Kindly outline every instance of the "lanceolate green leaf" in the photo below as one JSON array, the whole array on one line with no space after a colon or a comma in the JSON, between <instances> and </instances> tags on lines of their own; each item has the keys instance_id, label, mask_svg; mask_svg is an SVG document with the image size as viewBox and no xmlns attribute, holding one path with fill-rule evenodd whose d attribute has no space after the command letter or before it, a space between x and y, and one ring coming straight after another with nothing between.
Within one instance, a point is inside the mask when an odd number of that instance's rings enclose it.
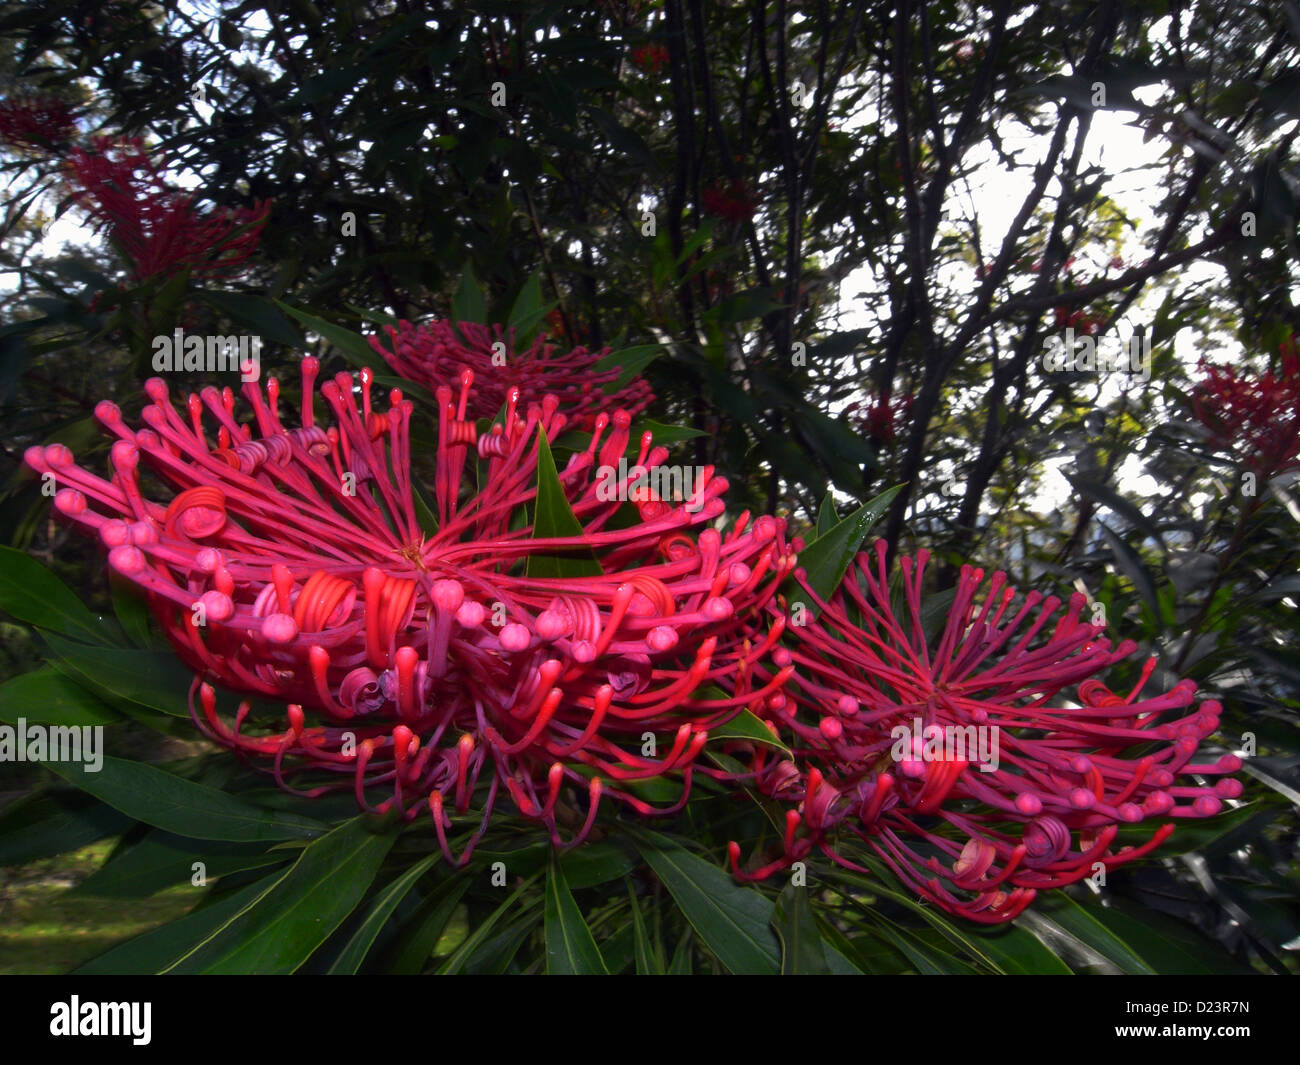
<instances>
[{"instance_id":1,"label":"lanceolate green leaf","mask_svg":"<svg viewBox=\"0 0 1300 1065\"><path fill-rule=\"evenodd\" d=\"M290 973L300 968L364 897L397 835L390 833L379 835L368 830L362 817L346 822L308 846L292 867L263 895L192 952L178 961L167 971L218 974Z\"/></svg>"},{"instance_id":2,"label":"lanceolate green leaf","mask_svg":"<svg viewBox=\"0 0 1300 1065\"><path fill-rule=\"evenodd\" d=\"M546 877L545 932L547 973L566 975L608 975L604 961L592 935L571 893L559 863L552 854Z\"/></svg>"},{"instance_id":3,"label":"lanceolate green leaf","mask_svg":"<svg viewBox=\"0 0 1300 1065\"><path fill-rule=\"evenodd\" d=\"M240 889L231 895L195 909L185 916L128 941L95 958L75 971L75 975L149 975L163 972L211 936L270 889L281 874L271 875Z\"/></svg>"},{"instance_id":4,"label":"lanceolate green leaf","mask_svg":"<svg viewBox=\"0 0 1300 1065\"><path fill-rule=\"evenodd\" d=\"M252 807L221 791L183 779L152 765L106 756L99 772L91 772L81 763L45 763L46 767L81 789L135 819L182 836L229 841L269 841L304 838L320 834L325 826L295 814L269 812Z\"/></svg>"},{"instance_id":5,"label":"lanceolate green leaf","mask_svg":"<svg viewBox=\"0 0 1300 1065\"><path fill-rule=\"evenodd\" d=\"M398 906L421 876L430 869L441 856L439 852L435 852L418 862L387 886L375 899L363 922L349 938L347 943L330 967L329 973L354 973L358 971L375 940Z\"/></svg>"},{"instance_id":6,"label":"lanceolate green leaf","mask_svg":"<svg viewBox=\"0 0 1300 1065\"><path fill-rule=\"evenodd\" d=\"M43 638L55 657L55 666L81 684L103 694L176 717L188 717L187 698L194 675L168 651L107 648L76 643L51 633L44 633Z\"/></svg>"},{"instance_id":7,"label":"lanceolate green leaf","mask_svg":"<svg viewBox=\"0 0 1300 1065\"><path fill-rule=\"evenodd\" d=\"M343 327L287 305L277 300L276 305L333 346L350 362L357 367L385 367L383 359L362 336Z\"/></svg>"},{"instance_id":8,"label":"lanceolate green leaf","mask_svg":"<svg viewBox=\"0 0 1300 1065\"><path fill-rule=\"evenodd\" d=\"M103 838L116 835L131 827L133 821L118 811L84 794L61 788L50 788L13 801L0 812L0 866L16 865L74 850Z\"/></svg>"},{"instance_id":9,"label":"lanceolate green leaf","mask_svg":"<svg viewBox=\"0 0 1300 1065\"><path fill-rule=\"evenodd\" d=\"M781 751L786 754L790 754L789 748L759 719L748 710L742 710L740 714L723 724L709 730L709 741L739 740L762 744Z\"/></svg>"},{"instance_id":10,"label":"lanceolate green leaf","mask_svg":"<svg viewBox=\"0 0 1300 1065\"><path fill-rule=\"evenodd\" d=\"M825 535L838 523L839 519L831 492L828 491L821 502L818 513L816 527L816 537L819 538Z\"/></svg>"},{"instance_id":11,"label":"lanceolate green leaf","mask_svg":"<svg viewBox=\"0 0 1300 1065\"><path fill-rule=\"evenodd\" d=\"M40 723L61 726L90 726L110 724L120 720L117 714L85 689L54 669L46 667L13 678L0 685L0 721L15 726L20 718L30 724Z\"/></svg>"},{"instance_id":12,"label":"lanceolate green leaf","mask_svg":"<svg viewBox=\"0 0 1300 1065\"><path fill-rule=\"evenodd\" d=\"M780 969L780 954L777 940L770 926L774 905L757 891L739 885L723 870L696 856L674 841L655 832L637 836L637 848L672 896L700 937L727 969L738 974L776 974Z\"/></svg>"},{"instance_id":13,"label":"lanceolate green leaf","mask_svg":"<svg viewBox=\"0 0 1300 1065\"><path fill-rule=\"evenodd\" d=\"M0 609L21 621L49 630L99 644L109 643L109 628L85 606L71 589L27 553L8 547L0 547Z\"/></svg>"},{"instance_id":14,"label":"lanceolate green leaf","mask_svg":"<svg viewBox=\"0 0 1300 1065\"><path fill-rule=\"evenodd\" d=\"M544 433L538 428L538 441L537 490L533 539L582 537L583 529L571 508L562 488L551 451ZM526 571L529 578L553 578L597 576L603 572L593 553L587 551L565 555L535 554L529 556Z\"/></svg>"},{"instance_id":15,"label":"lanceolate green leaf","mask_svg":"<svg viewBox=\"0 0 1300 1065\"><path fill-rule=\"evenodd\" d=\"M828 599L838 586L870 530L889 505L901 486L895 486L875 498L838 522L799 553L798 564L805 570L808 586L823 599ZM791 609L797 603L803 603L809 613L816 614L817 608L815 602L795 584L790 597Z\"/></svg>"},{"instance_id":16,"label":"lanceolate green leaf","mask_svg":"<svg viewBox=\"0 0 1300 1065\"><path fill-rule=\"evenodd\" d=\"M781 942L782 952L781 975L817 974L822 976L830 972L820 931L816 924L808 897L808 889L791 883L783 890L774 907L772 925Z\"/></svg>"},{"instance_id":17,"label":"lanceolate green leaf","mask_svg":"<svg viewBox=\"0 0 1300 1065\"><path fill-rule=\"evenodd\" d=\"M294 850L270 849L264 844L245 844L187 838L154 829L136 842L115 852L105 864L73 890L71 894L107 898L144 898L166 888L191 882L196 873L195 863L201 863L201 872L206 880L210 881L232 873L286 863L295 858Z\"/></svg>"},{"instance_id":18,"label":"lanceolate green leaf","mask_svg":"<svg viewBox=\"0 0 1300 1065\"><path fill-rule=\"evenodd\" d=\"M475 277L471 263L466 261L452 305L452 314L455 321L481 324L485 322L486 312L482 291Z\"/></svg>"}]
</instances>

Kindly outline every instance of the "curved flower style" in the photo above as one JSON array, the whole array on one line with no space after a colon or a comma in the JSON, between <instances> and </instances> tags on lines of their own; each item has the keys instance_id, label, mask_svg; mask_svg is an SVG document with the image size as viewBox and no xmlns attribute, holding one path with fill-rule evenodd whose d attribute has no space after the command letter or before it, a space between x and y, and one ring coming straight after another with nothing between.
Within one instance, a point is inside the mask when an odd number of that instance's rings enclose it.
<instances>
[{"instance_id":1,"label":"curved flower style","mask_svg":"<svg viewBox=\"0 0 1300 1065\"><path fill-rule=\"evenodd\" d=\"M462 322L454 326L444 318L419 327L405 321L384 328L393 350L386 349L378 337L367 338L373 349L399 374L432 390L455 383L465 369L473 372L478 385L465 415L471 420L496 418L514 387L525 402L539 401L544 394L554 395L559 402L559 410L575 427L590 431L600 411L606 407L619 408L634 416L644 410L654 398L647 383L638 377L616 393L607 395L603 389L620 378L621 369L597 370L596 365L610 350L598 353L581 346L564 355L557 354L555 347L540 335L526 351L515 352L513 330Z\"/></svg>"},{"instance_id":2,"label":"curved flower style","mask_svg":"<svg viewBox=\"0 0 1300 1065\"><path fill-rule=\"evenodd\" d=\"M66 143L76 131L72 107L66 103L43 96L8 97L0 103L0 140L12 146L45 152Z\"/></svg>"},{"instance_id":3,"label":"curved flower style","mask_svg":"<svg viewBox=\"0 0 1300 1065\"><path fill-rule=\"evenodd\" d=\"M426 802L449 861L447 804L464 813L481 778L488 784L483 819L458 861L467 861L503 788L523 815L543 822L557 843L562 788L575 785L590 796L580 841L591 827L603 792L648 815L681 808L709 731L747 708L760 713L786 680L789 669L754 670L781 637L782 620L756 636L751 623L795 564L778 520L741 518L725 535L713 528L727 483L707 468L696 496L697 510L647 497L628 513L597 488L597 466L610 467L628 452L630 414L597 415L591 443L556 474L543 439L555 439L567 423L552 395L520 412L512 389L504 422L481 436L466 416L472 404L473 373L463 372L458 396L441 386L435 487L422 524L407 449L412 404L395 389L384 413L372 405L372 374L339 375L319 387L335 424L317 425L313 409L318 362L303 359L300 427L281 423L278 381L243 386L254 419L240 425L233 392L207 388L177 412L159 378L146 383L145 429L132 430L112 403L100 403L96 417L115 435L110 482L79 468L62 444L28 451L28 465L57 480L56 509L106 543L111 568L145 591L177 654L198 673L237 691L289 703L287 730L249 732L249 703L228 723L218 714L214 688L196 681L190 710L209 737L267 766L281 785L306 769L346 775L350 781L312 786L304 795L351 787L361 807L413 818ZM672 773L684 781L681 801L659 812L633 794L636 781ZM625 483L668 455L644 433ZM141 465L176 493L161 502L146 498ZM554 515L562 491L578 532L556 532ZM392 795L374 807L368 796L378 788Z\"/></svg>"},{"instance_id":4,"label":"curved flower style","mask_svg":"<svg viewBox=\"0 0 1300 1065\"><path fill-rule=\"evenodd\" d=\"M1146 854L1174 830L1168 818L1212 816L1242 789L1233 778L1202 786L1184 779L1186 774L1217 775L1239 770L1240 759L1226 755L1211 765L1191 764L1200 742L1217 729L1220 705L1210 700L1191 710L1195 685L1185 679L1164 695L1140 696L1156 665L1149 659L1132 691L1117 695L1096 677L1136 648L1130 641L1113 648L1100 627L1079 620L1085 597L1075 594L1060 617L1060 600L1031 592L1019 600L1003 575L963 566L952 605L936 635L927 637L927 618L943 618L921 600L927 552L900 559L902 610L893 607L883 541L873 554L862 552L828 604L808 590L821 612L814 621L790 629L793 645L773 655L773 668L796 668L789 686L766 703L770 720L789 736L796 760L766 766L758 780L764 792L800 805L789 811L784 855L748 876L764 877L818 848L845 867L866 871L839 851L836 836L861 840L909 887L948 912L990 924L1013 919L1041 889L1062 886ZM1161 823L1141 846L1121 846L1119 828L1148 821ZM732 862L739 875L739 846L731 844Z\"/></svg>"},{"instance_id":5,"label":"curved flower style","mask_svg":"<svg viewBox=\"0 0 1300 1065\"><path fill-rule=\"evenodd\" d=\"M1216 448L1232 455L1266 480L1296 466L1300 459L1300 359L1291 343L1284 345L1280 368L1276 374L1270 370L1261 375L1239 372L1235 367L1201 364L1203 378L1193 393L1193 409L1196 416L1206 427Z\"/></svg>"},{"instance_id":6,"label":"curved flower style","mask_svg":"<svg viewBox=\"0 0 1300 1065\"><path fill-rule=\"evenodd\" d=\"M161 275L172 275L187 267L197 276L222 274L240 265L254 253L270 211L269 200L254 208L218 209L204 216L195 210L193 197L170 188L138 140L117 141L104 137L98 138L91 153L79 148L72 151L67 168L76 201L109 231L110 238L130 263L137 282Z\"/></svg>"}]
</instances>

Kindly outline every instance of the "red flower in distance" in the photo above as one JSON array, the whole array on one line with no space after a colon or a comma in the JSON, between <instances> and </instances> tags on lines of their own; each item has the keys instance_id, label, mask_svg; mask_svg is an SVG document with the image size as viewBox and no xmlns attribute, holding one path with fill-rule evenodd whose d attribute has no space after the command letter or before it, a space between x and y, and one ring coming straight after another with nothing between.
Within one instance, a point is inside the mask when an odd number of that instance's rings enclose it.
<instances>
[{"instance_id":1,"label":"red flower in distance","mask_svg":"<svg viewBox=\"0 0 1300 1065\"><path fill-rule=\"evenodd\" d=\"M0 140L12 146L47 151L66 143L77 132L71 105L46 97L38 96L8 97L0 103Z\"/></svg>"},{"instance_id":2,"label":"red flower in distance","mask_svg":"<svg viewBox=\"0 0 1300 1065\"><path fill-rule=\"evenodd\" d=\"M660 45L641 45L630 50L630 59L633 64L647 74L657 74L669 61L670 57L667 47Z\"/></svg>"},{"instance_id":3,"label":"red flower in distance","mask_svg":"<svg viewBox=\"0 0 1300 1065\"><path fill-rule=\"evenodd\" d=\"M384 328L391 350L376 335L369 338L370 344L398 374L431 390L455 383L466 369L473 372L477 387L465 415L471 420L496 417L512 389L517 389L525 402L539 401L544 394L556 396L560 411L574 426L589 431L600 410L614 406L636 416L655 398L646 382L637 377L612 395L603 390L622 376L621 368L597 369L597 364L611 351L594 352L580 345L563 355L541 335L524 351L515 351L513 330L462 322L455 324L441 318L419 328L406 321Z\"/></svg>"},{"instance_id":4,"label":"red flower in distance","mask_svg":"<svg viewBox=\"0 0 1300 1065\"><path fill-rule=\"evenodd\" d=\"M1283 345L1280 367L1276 373L1271 369L1261 374L1240 371L1233 367L1201 364L1203 377L1192 393L1194 414L1209 431L1212 443L1218 450L1228 453L1265 479L1295 467L1300 457L1300 361L1292 343Z\"/></svg>"},{"instance_id":5,"label":"red flower in distance","mask_svg":"<svg viewBox=\"0 0 1300 1065\"><path fill-rule=\"evenodd\" d=\"M878 396L872 396L868 401L865 409L858 413L861 406L857 401L845 408L858 431L879 444L892 443L896 435L897 423L907 418L915 397L909 394L894 398L889 390L885 390Z\"/></svg>"},{"instance_id":6,"label":"red flower in distance","mask_svg":"<svg viewBox=\"0 0 1300 1065\"><path fill-rule=\"evenodd\" d=\"M1032 592L1019 599L1002 574L963 567L952 605L929 636L921 587L928 553L900 559L902 611L895 612L883 542L861 554L828 604L809 592L821 612L815 621L788 629L791 646L773 655L773 667L796 670L783 691L768 701L769 719L789 738L795 761L770 765L758 779L763 792L799 805L788 812L784 855L748 876L765 876L818 848L845 867L867 871L844 853L844 840L865 844L909 887L947 912L990 924L1013 919L1043 889L1062 886L1145 855L1174 831L1170 818L1212 816L1242 789L1235 779L1197 785L1188 774L1219 775L1240 769L1240 759L1229 755L1212 764L1191 764L1201 742L1217 729L1220 707L1210 700L1191 710L1195 685L1185 680L1163 695L1139 696L1156 665L1149 659L1132 691L1117 695L1096 677L1136 648L1129 641L1114 649L1101 628L1079 620L1085 597L1075 594L1060 617L1061 601ZM1121 826L1159 822L1147 840L1136 846L1120 845ZM739 847L732 844L732 862L739 872Z\"/></svg>"},{"instance_id":7,"label":"red flower in distance","mask_svg":"<svg viewBox=\"0 0 1300 1065\"><path fill-rule=\"evenodd\" d=\"M738 179L724 183L717 183L705 189L701 196L702 209L707 214L714 215L734 224L746 221L754 215L758 202L756 197L743 180Z\"/></svg>"},{"instance_id":8,"label":"red flower in distance","mask_svg":"<svg viewBox=\"0 0 1300 1065\"><path fill-rule=\"evenodd\" d=\"M195 207L195 197L169 187L138 141L116 141L99 137L93 151L73 150L67 168L76 201L102 226L130 264L137 282L187 269L199 277L223 274L244 263L254 253L270 211L269 200L253 208L217 209L203 215Z\"/></svg>"},{"instance_id":9,"label":"red flower in distance","mask_svg":"<svg viewBox=\"0 0 1300 1065\"><path fill-rule=\"evenodd\" d=\"M324 429L313 416L317 360L304 359L300 426L282 423L277 381L243 386L254 420L239 424L233 392L207 388L177 412L161 379L148 382L143 430L129 428L114 404L100 403L96 416L116 437L111 481L82 470L62 444L28 451L27 464L58 482L57 511L105 542L111 569L143 590L177 654L203 677L236 691L289 704L284 731L250 730L248 702L229 723L218 712L214 688L196 680L190 711L205 734L259 764L291 791L290 778L345 777L340 783L311 783L304 795L351 788L362 808L414 816L427 807L448 860L466 862L503 790L523 816L541 821L558 843L557 804L565 786L588 793L588 809L574 843L589 832L603 793L644 814L673 812L684 804L709 731L746 709L762 713L790 671L755 669L781 637L781 619L754 640L752 623L795 563L774 518L740 519L725 535L713 527L727 483L706 468L697 487L698 510L650 497L636 505L637 520L608 528L622 504L598 494L596 472L628 454L630 415L598 415L589 447L572 455L557 477L581 535L542 535L519 511L539 507L541 438L556 439L567 424L553 396L521 413L512 392L504 422L481 436L467 419L474 375L463 373L458 396L441 386L432 530L421 527L408 455L411 404L395 389L386 412L372 405L372 374L339 375L319 387L335 423ZM451 854L447 806L465 813L481 780L486 789L482 819L458 860ZM681 799L664 811L628 791L632 782L666 774L682 781ZM538 560L572 557L576 551L590 560L591 575L536 575ZM176 494L156 502L145 497L141 465ZM667 454L645 433L637 450L638 465L661 463ZM464 478L481 460L487 466L478 492ZM662 736L661 750L645 754L644 733Z\"/></svg>"}]
</instances>

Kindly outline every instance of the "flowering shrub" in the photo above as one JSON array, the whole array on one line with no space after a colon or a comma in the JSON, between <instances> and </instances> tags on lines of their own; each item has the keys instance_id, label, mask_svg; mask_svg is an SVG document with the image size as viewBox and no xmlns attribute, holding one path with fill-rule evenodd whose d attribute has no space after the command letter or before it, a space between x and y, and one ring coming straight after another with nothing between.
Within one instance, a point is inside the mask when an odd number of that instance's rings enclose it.
<instances>
[{"instance_id":1,"label":"flowering shrub","mask_svg":"<svg viewBox=\"0 0 1300 1065\"><path fill-rule=\"evenodd\" d=\"M110 240L125 258L138 282L188 269L194 277L222 275L243 263L253 254L269 214L269 201L252 208L219 209L203 214L196 210L194 197L169 186L138 140L120 140L97 138L92 149L74 148L69 157L66 174L76 200L107 232Z\"/></svg>"}]
</instances>

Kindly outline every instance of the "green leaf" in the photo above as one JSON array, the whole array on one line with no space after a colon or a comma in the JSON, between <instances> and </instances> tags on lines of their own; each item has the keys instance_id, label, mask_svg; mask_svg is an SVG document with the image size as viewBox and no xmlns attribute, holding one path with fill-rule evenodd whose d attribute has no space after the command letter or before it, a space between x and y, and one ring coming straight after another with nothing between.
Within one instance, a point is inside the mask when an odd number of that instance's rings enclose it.
<instances>
[{"instance_id":1,"label":"green leaf","mask_svg":"<svg viewBox=\"0 0 1300 1065\"><path fill-rule=\"evenodd\" d=\"M974 975L976 970L941 950L935 948L914 932L902 926L894 925L883 919L876 922L878 932L910 961L921 975Z\"/></svg>"},{"instance_id":2,"label":"green leaf","mask_svg":"<svg viewBox=\"0 0 1300 1065\"><path fill-rule=\"evenodd\" d=\"M550 309L542 303L540 280L537 274L533 273L522 287L509 313L507 323L509 328L514 330L514 339L516 350L530 343L538 326Z\"/></svg>"},{"instance_id":3,"label":"green leaf","mask_svg":"<svg viewBox=\"0 0 1300 1065\"><path fill-rule=\"evenodd\" d=\"M0 721L16 726L20 718L31 724L66 726L92 726L110 724L120 720L117 714L80 686L49 666L15 677L0 686Z\"/></svg>"},{"instance_id":4,"label":"green leaf","mask_svg":"<svg viewBox=\"0 0 1300 1065\"><path fill-rule=\"evenodd\" d=\"M145 598L138 588L113 571L109 579L111 597L115 615L124 632L132 644L139 648L148 648L152 641L149 625L149 612Z\"/></svg>"},{"instance_id":5,"label":"green leaf","mask_svg":"<svg viewBox=\"0 0 1300 1065\"><path fill-rule=\"evenodd\" d=\"M709 741L742 740L765 745L781 751L790 757L790 750L764 723L748 710L742 710L738 715L725 723L710 729L708 733Z\"/></svg>"},{"instance_id":6,"label":"green leaf","mask_svg":"<svg viewBox=\"0 0 1300 1065\"><path fill-rule=\"evenodd\" d=\"M484 324L486 320L486 312L483 294L474 275L472 264L467 261L462 272L458 287L452 301L452 316L454 321Z\"/></svg>"},{"instance_id":7,"label":"green leaf","mask_svg":"<svg viewBox=\"0 0 1300 1065\"><path fill-rule=\"evenodd\" d=\"M375 940L398 906L421 876L441 858L440 852L434 852L414 865L388 885L374 900L363 922L349 938L342 950L328 969L331 974L343 973L352 974L358 972Z\"/></svg>"},{"instance_id":8,"label":"green leaf","mask_svg":"<svg viewBox=\"0 0 1300 1065\"><path fill-rule=\"evenodd\" d=\"M1098 481L1062 471L1065 477L1077 491L1103 504L1128 522L1145 536L1154 539L1163 547L1164 543L1162 534L1148 518L1131 502L1103 483Z\"/></svg>"},{"instance_id":9,"label":"green leaf","mask_svg":"<svg viewBox=\"0 0 1300 1065\"><path fill-rule=\"evenodd\" d=\"M263 341L279 343L298 350L306 348L306 342L272 300L260 295L232 292L206 291L199 293L201 299L224 313L234 321L251 327Z\"/></svg>"},{"instance_id":10,"label":"green leaf","mask_svg":"<svg viewBox=\"0 0 1300 1065\"><path fill-rule=\"evenodd\" d=\"M42 637L56 657L55 666L79 684L113 697L176 717L188 717L187 697L194 675L168 651L116 649L78 644L45 632Z\"/></svg>"},{"instance_id":11,"label":"green leaf","mask_svg":"<svg viewBox=\"0 0 1300 1065\"><path fill-rule=\"evenodd\" d=\"M45 762L46 767L71 783L132 818L181 836L218 840L256 842L298 839L317 835L325 829L320 823L294 814L267 812L247 805L224 792L184 779L153 766L114 757L104 757L101 771L91 773L83 764Z\"/></svg>"},{"instance_id":12,"label":"green leaf","mask_svg":"<svg viewBox=\"0 0 1300 1065\"><path fill-rule=\"evenodd\" d=\"M560 482L553 457L544 432L538 427L537 491L532 539L583 537L584 531L572 510ZM566 578L602 575L603 570L592 552L588 551L563 556L555 555L529 554L525 572L529 578Z\"/></svg>"},{"instance_id":13,"label":"green leaf","mask_svg":"<svg viewBox=\"0 0 1300 1065\"><path fill-rule=\"evenodd\" d=\"M279 874L271 875L221 899L198 907L185 916L134 938L93 959L75 971L75 975L152 975L165 971L266 893L278 879Z\"/></svg>"},{"instance_id":14,"label":"green leaf","mask_svg":"<svg viewBox=\"0 0 1300 1065\"><path fill-rule=\"evenodd\" d=\"M294 858L293 851L269 850L242 844L186 838L154 829L140 840L115 852L103 866L71 891L71 895L104 898L145 898L161 890L192 881L195 862L203 862L205 877L210 881L232 873L281 864Z\"/></svg>"},{"instance_id":15,"label":"green leaf","mask_svg":"<svg viewBox=\"0 0 1300 1065\"><path fill-rule=\"evenodd\" d=\"M1159 624L1162 618L1154 580L1149 570L1136 551L1124 540L1116 534L1104 523L1098 520L1098 524L1103 536L1111 550L1116 567L1133 583L1148 608L1155 623Z\"/></svg>"},{"instance_id":16,"label":"green leaf","mask_svg":"<svg viewBox=\"0 0 1300 1065\"><path fill-rule=\"evenodd\" d=\"M608 975L608 970L592 935L572 895L560 866L553 854L547 871L545 907L546 970L548 974L573 975Z\"/></svg>"},{"instance_id":17,"label":"green leaf","mask_svg":"<svg viewBox=\"0 0 1300 1065\"><path fill-rule=\"evenodd\" d=\"M1033 914L1037 922L1026 922L1027 927L1048 945L1050 936L1040 935L1035 925L1039 922L1056 928L1046 928L1047 933L1058 929L1094 950L1126 974L1137 975L1156 974L1159 970L1142 957L1128 941L1125 934L1111 928L1113 913L1095 901L1082 905L1063 892L1053 892L1051 898Z\"/></svg>"},{"instance_id":18,"label":"green leaf","mask_svg":"<svg viewBox=\"0 0 1300 1065\"><path fill-rule=\"evenodd\" d=\"M754 890L739 886L727 873L695 855L665 836L648 832L636 836L638 850L671 894L696 932L727 969L736 974L777 974L780 970L780 955L777 941L770 927L773 911L772 902Z\"/></svg>"},{"instance_id":19,"label":"green leaf","mask_svg":"<svg viewBox=\"0 0 1300 1065\"><path fill-rule=\"evenodd\" d=\"M536 878L534 875L521 882L513 892L485 918L478 925L455 952L438 970L439 975L453 974L461 970L480 945L486 941L492 929L525 891L531 887Z\"/></svg>"},{"instance_id":20,"label":"green leaf","mask_svg":"<svg viewBox=\"0 0 1300 1065\"><path fill-rule=\"evenodd\" d=\"M663 975L665 971L662 957L648 936L643 914L632 883L628 880L627 887L631 905L630 909L634 936L634 955L637 975Z\"/></svg>"},{"instance_id":21,"label":"green leaf","mask_svg":"<svg viewBox=\"0 0 1300 1065\"><path fill-rule=\"evenodd\" d=\"M133 824L131 819L81 793L60 788L41 790L12 802L0 811L0 866L11 866L72 851L104 838L120 834Z\"/></svg>"},{"instance_id":22,"label":"green leaf","mask_svg":"<svg viewBox=\"0 0 1300 1065\"><path fill-rule=\"evenodd\" d=\"M819 508L815 532L817 538L823 537L838 523L839 519L831 492L827 491Z\"/></svg>"},{"instance_id":23,"label":"green leaf","mask_svg":"<svg viewBox=\"0 0 1300 1065\"><path fill-rule=\"evenodd\" d=\"M403 942L387 972L391 975L414 975L420 973L438 945L463 896L471 885L470 873L463 873L441 883L421 905L415 916L402 930Z\"/></svg>"},{"instance_id":24,"label":"green leaf","mask_svg":"<svg viewBox=\"0 0 1300 1065\"><path fill-rule=\"evenodd\" d=\"M302 324L309 330L324 339L341 353L349 362L358 367L369 367L382 370L387 368L385 362L363 337L345 328L305 312L296 309L276 299L275 304Z\"/></svg>"},{"instance_id":25,"label":"green leaf","mask_svg":"<svg viewBox=\"0 0 1300 1065\"><path fill-rule=\"evenodd\" d=\"M601 372L616 368L621 370L619 377L603 387L606 394L612 394L624 388L652 362L667 350L660 344L649 344L628 347L605 356L594 364L594 370Z\"/></svg>"},{"instance_id":26,"label":"green leaf","mask_svg":"<svg viewBox=\"0 0 1300 1065\"><path fill-rule=\"evenodd\" d=\"M42 628L102 645L108 642L105 623L84 606L72 590L32 557L11 547L0 547L0 609L19 620Z\"/></svg>"},{"instance_id":27,"label":"green leaf","mask_svg":"<svg viewBox=\"0 0 1300 1065\"><path fill-rule=\"evenodd\" d=\"M799 554L798 563L804 569L808 586L824 600L831 596L840 583L870 530L887 508L902 485L891 488L873 499L820 535ZM796 603L803 603L807 611L815 616L818 608L801 588L792 593L789 600L792 610Z\"/></svg>"},{"instance_id":28,"label":"green leaf","mask_svg":"<svg viewBox=\"0 0 1300 1065\"><path fill-rule=\"evenodd\" d=\"M193 951L173 964L167 971L212 974L292 973L297 970L349 915L368 891L397 835L391 833L380 835L369 831L360 816L341 825L306 847L294 865L266 892Z\"/></svg>"},{"instance_id":29,"label":"green leaf","mask_svg":"<svg viewBox=\"0 0 1300 1065\"><path fill-rule=\"evenodd\" d=\"M813 915L806 887L798 887L791 883L785 888L775 903L771 923L781 942L782 954L781 975L813 974L826 976L830 972L820 932Z\"/></svg>"}]
</instances>

